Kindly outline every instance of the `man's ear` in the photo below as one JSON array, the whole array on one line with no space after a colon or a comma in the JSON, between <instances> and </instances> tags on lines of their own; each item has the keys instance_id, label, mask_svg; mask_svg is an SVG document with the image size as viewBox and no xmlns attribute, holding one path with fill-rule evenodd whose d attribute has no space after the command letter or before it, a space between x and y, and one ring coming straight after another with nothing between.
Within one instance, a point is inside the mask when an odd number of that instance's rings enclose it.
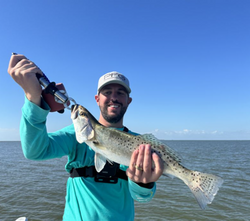
<instances>
[{"instance_id":1,"label":"man's ear","mask_svg":"<svg viewBox=\"0 0 250 221\"><path fill-rule=\"evenodd\" d=\"M99 95L95 95L95 99L98 105L99 105Z\"/></svg>"},{"instance_id":2,"label":"man's ear","mask_svg":"<svg viewBox=\"0 0 250 221\"><path fill-rule=\"evenodd\" d=\"M130 96L128 99L128 103L129 105L132 101L132 98Z\"/></svg>"}]
</instances>

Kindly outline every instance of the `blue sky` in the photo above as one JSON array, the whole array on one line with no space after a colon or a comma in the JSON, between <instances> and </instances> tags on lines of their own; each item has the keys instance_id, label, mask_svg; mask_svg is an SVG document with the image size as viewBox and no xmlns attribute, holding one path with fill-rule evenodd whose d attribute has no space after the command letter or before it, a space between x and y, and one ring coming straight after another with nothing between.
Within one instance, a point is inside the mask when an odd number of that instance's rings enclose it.
<instances>
[{"instance_id":1,"label":"blue sky","mask_svg":"<svg viewBox=\"0 0 250 221\"><path fill-rule=\"evenodd\" d=\"M99 109L94 100L99 77L104 73L115 70L121 72L129 78L132 89L131 96L133 100L126 114L124 122L128 128L139 133L152 133L160 139L175 140L187 140L250 139L250 1L246 0L178 0L174 1L166 0L135 0L63 1L49 0L37 1L27 0L0 1L0 71L1 75L0 84L1 97L0 122L0 140L19 140L19 125L24 97L23 91L12 79L7 72L8 63L12 52L23 54L31 60L35 62L52 81L63 82L69 95L92 112L95 117L99 118ZM63 114L51 113L47 121L48 131L52 132L72 123L69 110Z\"/></svg>"}]
</instances>

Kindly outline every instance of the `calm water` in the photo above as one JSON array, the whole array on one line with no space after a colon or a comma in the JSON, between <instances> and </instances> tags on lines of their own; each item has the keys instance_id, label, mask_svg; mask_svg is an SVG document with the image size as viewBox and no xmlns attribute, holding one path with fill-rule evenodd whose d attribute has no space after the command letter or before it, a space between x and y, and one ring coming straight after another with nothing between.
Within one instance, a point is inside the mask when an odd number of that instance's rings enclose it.
<instances>
[{"instance_id":1,"label":"calm water","mask_svg":"<svg viewBox=\"0 0 250 221\"><path fill-rule=\"evenodd\" d=\"M218 175L224 179L224 183L211 205L204 211L200 210L199 206L186 185L177 178L173 179L162 177L157 183L157 193L153 200L149 203L143 204L135 203L136 211L136 216L135 220L185 220L209 221L218 220L250 220L250 141L164 141L171 147L177 151L181 156L185 165L189 168ZM0 160L1 164L0 181L0 220L13 221L19 217L24 216L28 217L30 221L53 221L61 220L63 212L66 183L68 176L64 169L67 158L45 161L31 161L24 158L21 149L20 142L0 142Z\"/></svg>"}]
</instances>

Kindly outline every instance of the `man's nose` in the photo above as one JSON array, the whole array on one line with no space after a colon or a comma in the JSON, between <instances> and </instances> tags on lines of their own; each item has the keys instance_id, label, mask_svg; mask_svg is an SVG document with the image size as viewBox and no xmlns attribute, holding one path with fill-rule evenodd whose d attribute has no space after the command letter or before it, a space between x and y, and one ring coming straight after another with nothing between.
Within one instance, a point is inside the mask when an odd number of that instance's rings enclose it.
<instances>
[{"instance_id":1,"label":"man's nose","mask_svg":"<svg viewBox=\"0 0 250 221\"><path fill-rule=\"evenodd\" d=\"M111 96L111 100L113 101L117 101L118 99L118 97L116 93L112 93Z\"/></svg>"}]
</instances>

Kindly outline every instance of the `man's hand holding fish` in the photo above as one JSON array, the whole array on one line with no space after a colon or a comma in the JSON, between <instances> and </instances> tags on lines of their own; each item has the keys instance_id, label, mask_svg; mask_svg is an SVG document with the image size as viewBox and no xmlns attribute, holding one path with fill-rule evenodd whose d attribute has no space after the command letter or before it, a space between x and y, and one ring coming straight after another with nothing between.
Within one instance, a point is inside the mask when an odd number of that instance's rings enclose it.
<instances>
[{"instance_id":1,"label":"man's hand holding fish","mask_svg":"<svg viewBox=\"0 0 250 221\"><path fill-rule=\"evenodd\" d=\"M147 144L146 145L142 144L138 149L134 151L131 157L129 168L127 170L127 176L133 181L137 183L142 183L146 184L149 183L156 182L162 174L163 172L163 163L162 161L157 154L151 152L151 146ZM154 167L151 166L154 165Z\"/></svg>"}]
</instances>

